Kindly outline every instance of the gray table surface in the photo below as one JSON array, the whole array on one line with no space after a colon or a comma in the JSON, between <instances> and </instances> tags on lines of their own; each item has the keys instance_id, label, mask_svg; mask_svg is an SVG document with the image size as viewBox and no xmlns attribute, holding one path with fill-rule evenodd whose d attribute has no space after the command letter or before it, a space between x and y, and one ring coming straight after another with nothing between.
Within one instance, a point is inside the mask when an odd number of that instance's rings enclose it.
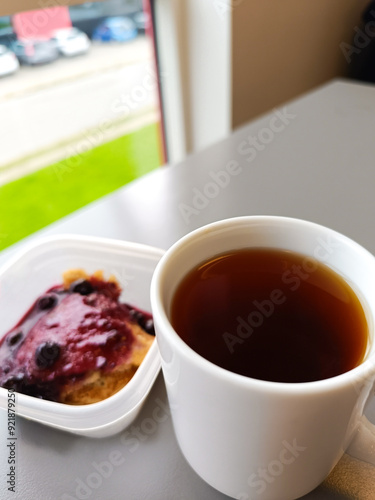
<instances>
[{"instance_id":1,"label":"gray table surface","mask_svg":"<svg viewBox=\"0 0 375 500\"><path fill-rule=\"evenodd\" d=\"M0 253L0 264L27 241L46 234L73 233L110 237L167 248L180 237L198 227L216 220L241 215L279 215L297 217L323 224L344 233L375 253L374 200L375 174L375 87L338 79L282 107L239 129L228 138L174 166L163 167L67 217ZM169 417L159 423L153 434L142 435L134 447L126 446L120 435L98 440L75 436L18 418L17 494L7 493L5 484L6 466L4 458L0 458L0 498L26 500L67 500L88 498L98 500L223 500L227 498L208 486L190 468L180 453ZM325 483L304 498L308 500L327 499L375 499L375 467L344 456ZM139 416L133 425L140 427L160 402L167 403L164 381L160 374ZM96 471L94 465L107 460L115 449L124 459L97 486L89 488L89 475ZM374 422L375 408L375 403L367 411ZM6 422L3 409L0 413L1 428ZM1 456L5 449L5 441L1 446Z\"/></svg>"}]
</instances>

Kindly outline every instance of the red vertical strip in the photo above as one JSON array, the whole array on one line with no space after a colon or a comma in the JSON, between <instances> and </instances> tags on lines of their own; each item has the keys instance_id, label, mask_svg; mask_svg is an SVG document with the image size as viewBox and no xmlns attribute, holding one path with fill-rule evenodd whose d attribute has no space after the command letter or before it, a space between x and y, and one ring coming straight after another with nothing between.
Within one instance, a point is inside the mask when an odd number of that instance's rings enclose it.
<instances>
[{"instance_id":1,"label":"red vertical strip","mask_svg":"<svg viewBox=\"0 0 375 500\"><path fill-rule=\"evenodd\" d=\"M168 158L165 131L165 123L164 119L162 95L158 59L158 55L157 44L154 26L154 21L153 8L152 4L153 0L143 0L143 9L148 19L146 26L146 35L151 39L153 50L153 60L155 73L157 76L157 84L158 100L160 112L160 120L158 126L160 149L161 163L162 165L166 163Z\"/></svg>"}]
</instances>

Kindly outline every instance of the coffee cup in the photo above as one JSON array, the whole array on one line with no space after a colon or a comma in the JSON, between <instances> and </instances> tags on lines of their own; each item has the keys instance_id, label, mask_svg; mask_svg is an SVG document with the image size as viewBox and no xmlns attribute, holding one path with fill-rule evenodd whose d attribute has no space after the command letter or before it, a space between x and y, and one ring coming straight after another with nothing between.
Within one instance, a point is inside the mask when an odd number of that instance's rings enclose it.
<instances>
[{"instance_id":1,"label":"coffee cup","mask_svg":"<svg viewBox=\"0 0 375 500\"><path fill-rule=\"evenodd\" d=\"M374 462L375 428L364 417L365 407L371 397L375 376L375 345L374 341L375 309L375 257L360 245L338 232L312 222L277 216L245 216L216 222L200 228L183 237L168 249L157 266L151 284L151 305L175 434L182 452L190 466L210 485L225 494L240 500L291 500L301 497L316 488L329 474L346 451L357 457ZM173 321L173 305L181 285L192 270L222 255L256 249L292 253L300 256L306 265L297 275L301 281L310 282L319 265L329 269L348 285L360 302L366 323L366 344L361 358L349 369L320 378L297 381L277 381L235 372L199 352L187 342ZM268 318L279 303L292 301L285 291L284 302L280 293L273 295L274 301L271 313L264 302L258 301L264 307L262 323L266 324ZM251 330L243 325L239 344L229 344L241 349L249 340ZM225 340L224 331L219 333L218 341ZM258 323L262 310L258 308ZM253 323L251 333L257 327Z\"/></svg>"}]
</instances>

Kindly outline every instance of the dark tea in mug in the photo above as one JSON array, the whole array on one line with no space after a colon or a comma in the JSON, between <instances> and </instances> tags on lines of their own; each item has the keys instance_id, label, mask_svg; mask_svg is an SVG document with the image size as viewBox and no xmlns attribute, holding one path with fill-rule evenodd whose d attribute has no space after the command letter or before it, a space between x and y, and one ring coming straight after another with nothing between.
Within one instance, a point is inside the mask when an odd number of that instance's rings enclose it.
<instances>
[{"instance_id":1,"label":"dark tea in mug","mask_svg":"<svg viewBox=\"0 0 375 500\"><path fill-rule=\"evenodd\" d=\"M366 352L369 334L365 312L360 300L345 279L323 263L293 252L275 249L253 248L224 253L204 262L189 272L178 286L171 305L171 323L177 333L193 350L211 362L223 368L242 375L268 381L298 383L315 381L330 378L346 372L361 364Z\"/></svg>"}]
</instances>

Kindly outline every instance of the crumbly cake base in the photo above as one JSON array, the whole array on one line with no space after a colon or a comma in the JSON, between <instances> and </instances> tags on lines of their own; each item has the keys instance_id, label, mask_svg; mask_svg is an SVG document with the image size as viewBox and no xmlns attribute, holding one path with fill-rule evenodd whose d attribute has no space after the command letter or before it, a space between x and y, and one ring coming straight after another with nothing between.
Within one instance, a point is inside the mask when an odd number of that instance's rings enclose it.
<instances>
[{"instance_id":1,"label":"crumbly cake base","mask_svg":"<svg viewBox=\"0 0 375 500\"><path fill-rule=\"evenodd\" d=\"M63 387L60 396L60 402L73 405L81 405L90 404L101 401L116 393L120 390L130 381L142 362L153 342L154 338L148 334L137 324L129 325L135 338L130 359L115 368L111 371L98 370L89 372L82 378L76 381L72 381ZM64 288L68 289L71 284L79 279L89 279L90 277L83 269L70 269L63 273L63 280ZM103 273L100 269L91 275L99 280L103 280ZM118 285L116 278L112 275L106 280L109 282L114 282Z\"/></svg>"},{"instance_id":2,"label":"crumbly cake base","mask_svg":"<svg viewBox=\"0 0 375 500\"><path fill-rule=\"evenodd\" d=\"M60 393L60 402L72 405L83 405L90 404L101 401L113 395L123 388L133 377L142 362L153 342L154 338L146 333L137 325L131 325L135 341L130 360L116 367L111 371L95 370L88 373L82 378L78 380L70 382L63 387Z\"/></svg>"}]
</instances>

